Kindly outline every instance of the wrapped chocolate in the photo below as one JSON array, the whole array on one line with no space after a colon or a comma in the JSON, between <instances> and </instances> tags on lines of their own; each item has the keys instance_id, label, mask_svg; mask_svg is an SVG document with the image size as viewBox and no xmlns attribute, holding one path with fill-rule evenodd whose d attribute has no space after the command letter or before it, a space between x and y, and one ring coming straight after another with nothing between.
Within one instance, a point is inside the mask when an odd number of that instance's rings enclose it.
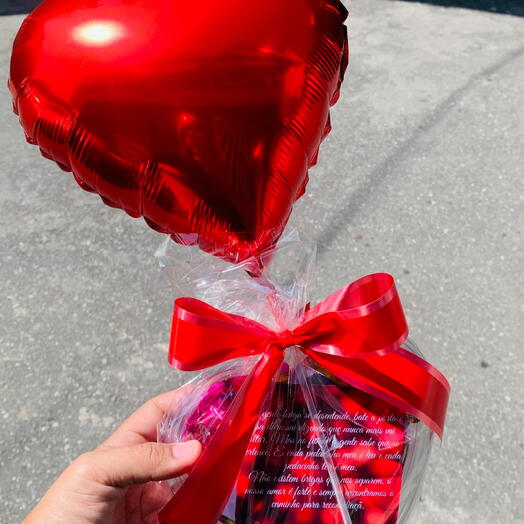
<instances>
[{"instance_id":1,"label":"wrapped chocolate","mask_svg":"<svg viewBox=\"0 0 524 524\"><path fill-rule=\"evenodd\" d=\"M159 516L159 523L192 522L200 524L288 524L311 523L393 524L406 522L416 502L425 472L434 433L442 434L449 387L444 377L421 357L414 343L407 341L407 327L391 275L368 275L309 308L306 288L311 279L314 248L300 241L296 234L288 234L271 253L266 254L266 272L253 279L252 260L236 266L200 255L184 268L177 256L172 256L173 245L166 241L158 256L169 276L186 298L176 300L169 360L181 370L205 370L184 387L183 403L174 406L159 428L159 441L168 442L197 439L204 445L203 455L190 475L172 482L174 497Z\"/></svg>"}]
</instances>

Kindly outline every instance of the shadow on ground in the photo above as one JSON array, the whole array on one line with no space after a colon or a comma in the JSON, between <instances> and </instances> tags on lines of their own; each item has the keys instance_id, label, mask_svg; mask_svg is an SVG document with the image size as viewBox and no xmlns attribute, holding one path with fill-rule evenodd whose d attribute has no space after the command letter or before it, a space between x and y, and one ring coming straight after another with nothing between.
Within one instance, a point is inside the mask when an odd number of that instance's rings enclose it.
<instances>
[{"instance_id":1,"label":"shadow on ground","mask_svg":"<svg viewBox=\"0 0 524 524\"><path fill-rule=\"evenodd\" d=\"M39 4L41 0L0 0L0 15L6 15L25 14L30 12Z\"/></svg>"},{"instance_id":2,"label":"shadow on ground","mask_svg":"<svg viewBox=\"0 0 524 524\"><path fill-rule=\"evenodd\" d=\"M524 16L524 4L523 0L401 0L411 2L424 3L449 7L457 7L519 16ZM8 15L30 13L40 2L40 0L0 0L0 15Z\"/></svg>"},{"instance_id":3,"label":"shadow on ground","mask_svg":"<svg viewBox=\"0 0 524 524\"><path fill-rule=\"evenodd\" d=\"M480 10L497 13L519 16L524 16L524 4L523 0L401 0L403 1L428 4L436 5L446 7L451 7Z\"/></svg>"}]
</instances>

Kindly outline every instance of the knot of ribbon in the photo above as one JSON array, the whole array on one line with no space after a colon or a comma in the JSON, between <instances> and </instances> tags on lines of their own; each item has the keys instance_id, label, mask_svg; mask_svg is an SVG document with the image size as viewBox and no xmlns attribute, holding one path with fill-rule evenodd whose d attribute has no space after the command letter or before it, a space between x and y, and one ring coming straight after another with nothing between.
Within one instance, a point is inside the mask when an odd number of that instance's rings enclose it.
<instances>
[{"instance_id":1,"label":"knot of ribbon","mask_svg":"<svg viewBox=\"0 0 524 524\"><path fill-rule=\"evenodd\" d=\"M159 524L190 522L197 524L216 524L233 490L263 403L280 368L287 347L297 346L314 365L342 381L398 408L427 424L438 436L442 437L450 387L444 376L428 362L403 348L402 344L407 338L408 328L392 275L379 273L366 276L340 289L307 311L295 329L276 332L255 321L219 310L199 300L185 297L175 300L169 355L170 364L181 370L201 370L235 358L260 355L197 463L184 483L158 515Z\"/></svg>"},{"instance_id":2,"label":"knot of ribbon","mask_svg":"<svg viewBox=\"0 0 524 524\"><path fill-rule=\"evenodd\" d=\"M279 346L280 349L285 350L286 348L298 345L302 342L302 338L294 334L293 331L285 330L281 332L274 338L273 343Z\"/></svg>"}]
</instances>

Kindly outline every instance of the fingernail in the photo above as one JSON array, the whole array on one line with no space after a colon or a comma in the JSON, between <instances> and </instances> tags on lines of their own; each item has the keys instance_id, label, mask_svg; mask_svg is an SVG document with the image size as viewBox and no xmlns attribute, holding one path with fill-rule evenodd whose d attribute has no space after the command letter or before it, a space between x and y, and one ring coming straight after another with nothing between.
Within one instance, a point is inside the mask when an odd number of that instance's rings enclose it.
<instances>
[{"instance_id":1,"label":"fingernail","mask_svg":"<svg viewBox=\"0 0 524 524\"><path fill-rule=\"evenodd\" d=\"M182 442L173 444L172 449L172 454L175 459L180 460L185 462L189 462L196 461L200 454L202 449L200 442L196 440L189 440L191 441Z\"/></svg>"}]
</instances>

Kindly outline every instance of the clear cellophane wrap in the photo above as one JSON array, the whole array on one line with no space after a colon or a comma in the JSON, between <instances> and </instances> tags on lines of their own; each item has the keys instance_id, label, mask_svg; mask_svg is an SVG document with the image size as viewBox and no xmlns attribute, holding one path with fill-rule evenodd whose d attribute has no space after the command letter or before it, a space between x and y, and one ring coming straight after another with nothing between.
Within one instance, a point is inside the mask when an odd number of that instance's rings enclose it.
<instances>
[{"instance_id":1,"label":"clear cellophane wrap","mask_svg":"<svg viewBox=\"0 0 524 524\"><path fill-rule=\"evenodd\" d=\"M234 488L218 522L230 524L337 524L402 524L407 522L419 497L430 452L433 434L427 426L412 416L380 399L342 382L314 363L295 347L286 349L286 356L268 391ZM264 272L258 271L260 260L246 260L236 265L194 250L185 251L168 239L156 253L160 264L179 295L197 298L225 312L246 317L277 331L293 328L308 307L308 292L314 273L315 247L292 232L287 234L272 251L263 254ZM195 375L183 388L183 392L159 426L159 442L172 442L198 439L205 448L223 420L240 387L259 357L253 356L228 361ZM414 343L408 340L401 347L420 356ZM174 493L185 480L187 476L172 481Z\"/></svg>"}]
</instances>

